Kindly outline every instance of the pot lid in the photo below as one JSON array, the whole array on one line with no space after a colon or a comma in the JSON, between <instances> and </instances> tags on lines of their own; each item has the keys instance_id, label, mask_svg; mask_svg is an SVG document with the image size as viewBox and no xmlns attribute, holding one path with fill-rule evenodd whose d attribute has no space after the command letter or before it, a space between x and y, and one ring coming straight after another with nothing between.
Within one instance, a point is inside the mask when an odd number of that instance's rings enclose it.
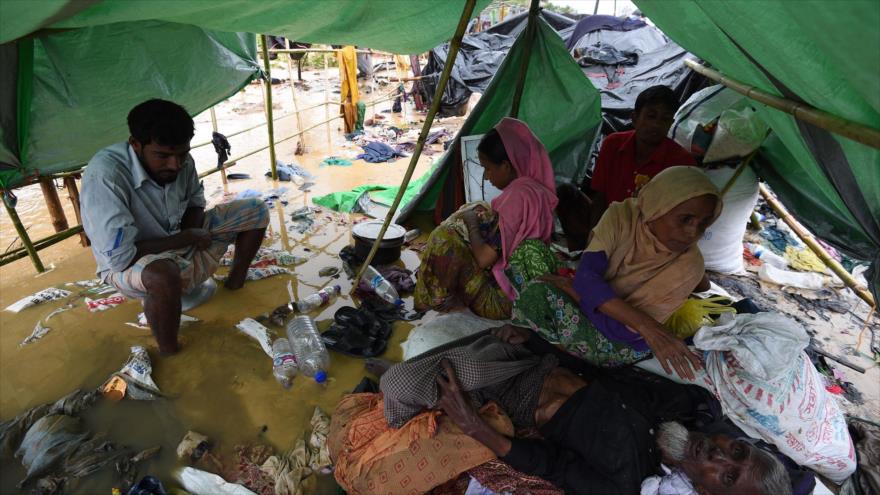
<instances>
[{"instance_id":1,"label":"pot lid","mask_svg":"<svg viewBox=\"0 0 880 495\"><path fill-rule=\"evenodd\" d=\"M372 220L359 223L353 226L352 231L355 236L369 240L376 240L384 222L383 220ZM406 228L394 223L390 223L382 240L391 240L402 239L406 232Z\"/></svg>"}]
</instances>

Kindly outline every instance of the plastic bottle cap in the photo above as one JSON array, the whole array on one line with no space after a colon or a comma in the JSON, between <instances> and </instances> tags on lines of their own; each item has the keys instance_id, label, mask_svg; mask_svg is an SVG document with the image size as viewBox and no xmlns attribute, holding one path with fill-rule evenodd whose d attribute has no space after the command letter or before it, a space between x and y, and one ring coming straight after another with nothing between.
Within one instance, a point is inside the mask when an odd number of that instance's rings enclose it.
<instances>
[{"instance_id":1,"label":"plastic bottle cap","mask_svg":"<svg viewBox=\"0 0 880 495\"><path fill-rule=\"evenodd\" d=\"M401 299L397 299L394 303L396 307L401 307L404 305L404 301Z\"/></svg>"},{"instance_id":2,"label":"plastic bottle cap","mask_svg":"<svg viewBox=\"0 0 880 495\"><path fill-rule=\"evenodd\" d=\"M319 371L315 374L314 379L318 384L323 383L326 381L327 377L326 373L323 371Z\"/></svg>"}]
</instances>

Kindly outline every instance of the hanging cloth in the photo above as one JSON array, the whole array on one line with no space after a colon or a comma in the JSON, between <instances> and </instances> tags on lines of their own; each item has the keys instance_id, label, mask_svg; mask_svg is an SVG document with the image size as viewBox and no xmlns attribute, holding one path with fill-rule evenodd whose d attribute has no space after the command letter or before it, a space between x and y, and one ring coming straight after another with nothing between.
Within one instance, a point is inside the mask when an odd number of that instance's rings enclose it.
<instances>
[{"instance_id":1,"label":"hanging cloth","mask_svg":"<svg viewBox=\"0 0 880 495\"><path fill-rule=\"evenodd\" d=\"M359 95L357 81L357 64L356 51L354 46L346 46L336 51L340 75L341 92L340 94L341 110L345 124L345 134L354 132L357 120L357 104L359 99Z\"/></svg>"}]
</instances>

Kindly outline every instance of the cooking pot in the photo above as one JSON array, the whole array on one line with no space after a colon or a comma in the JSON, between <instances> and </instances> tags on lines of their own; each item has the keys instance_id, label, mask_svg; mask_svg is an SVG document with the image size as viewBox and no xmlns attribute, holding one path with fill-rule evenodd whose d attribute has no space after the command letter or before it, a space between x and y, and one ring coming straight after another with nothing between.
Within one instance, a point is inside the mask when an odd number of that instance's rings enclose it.
<instances>
[{"instance_id":1,"label":"cooking pot","mask_svg":"<svg viewBox=\"0 0 880 495\"><path fill-rule=\"evenodd\" d=\"M388 227L371 264L376 265L385 265L397 261L400 257L406 229L399 225L392 223ZM352 234L355 240L355 255L361 259L366 259L385 221L379 220L372 220L353 225Z\"/></svg>"}]
</instances>

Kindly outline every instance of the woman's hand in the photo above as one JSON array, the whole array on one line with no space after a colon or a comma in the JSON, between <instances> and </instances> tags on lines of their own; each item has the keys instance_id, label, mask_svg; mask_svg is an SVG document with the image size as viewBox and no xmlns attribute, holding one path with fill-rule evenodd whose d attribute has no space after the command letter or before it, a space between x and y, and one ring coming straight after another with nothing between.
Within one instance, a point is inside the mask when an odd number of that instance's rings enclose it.
<instances>
[{"instance_id":1,"label":"woman's hand","mask_svg":"<svg viewBox=\"0 0 880 495\"><path fill-rule=\"evenodd\" d=\"M522 344L528 341L531 336L531 331L527 329L511 325L508 324L491 330L491 334L503 342L514 345Z\"/></svg>"},{"instance_id":2,"label":"woman's hand","mask_svg":"<svg viewBox=\"0 0 880 495\"><path fill-rule=\"evenodd\" d=\"M479 228L480 218L479 213L476 208L471 208L473 209L466 210L462 212L460 217L465 224L469 229L475 229Z\"/></svg>"},{"instance_id":3,"label":"woman's hand","mask_svg":"<svg viewBox=\"0 0 880 495\"><path fill-rule=\"evenodd\" d=\"M574 299L576 303L580 304L580 296L573 287L573 280L569 278L557 275L548 275L539 276L538 280L554 286L567 294Z\"/></svg>"},{"instance_id":4,"label":"woman's hand","mask_svg":"<svg viewBox=\"0 0 880 495\"><path fill-rule=\"evenodd\" d=\"M449 416L452 421L467 435L474 436L487 426L472 405L470 400L462 391L453 368L447 359L441 359L440 365L443 371L438 375L437 380L439 395L438 407Z\"/></svg>"},{"instance_id":5,"label":"woman's hand","mask_svg":"<svg viewBox=\"0 0 880 495\"><path fill-rule=\"evenodd\" d=\"M693 370L698 370L702 368L701 358L692 351L680 340L671 334L659 324L655 322L652 326L644 328L639 332L642 336L666 372L671 375L673 369L683 380L694 381L696 376Z\"/></svg>"}]
</instances>

